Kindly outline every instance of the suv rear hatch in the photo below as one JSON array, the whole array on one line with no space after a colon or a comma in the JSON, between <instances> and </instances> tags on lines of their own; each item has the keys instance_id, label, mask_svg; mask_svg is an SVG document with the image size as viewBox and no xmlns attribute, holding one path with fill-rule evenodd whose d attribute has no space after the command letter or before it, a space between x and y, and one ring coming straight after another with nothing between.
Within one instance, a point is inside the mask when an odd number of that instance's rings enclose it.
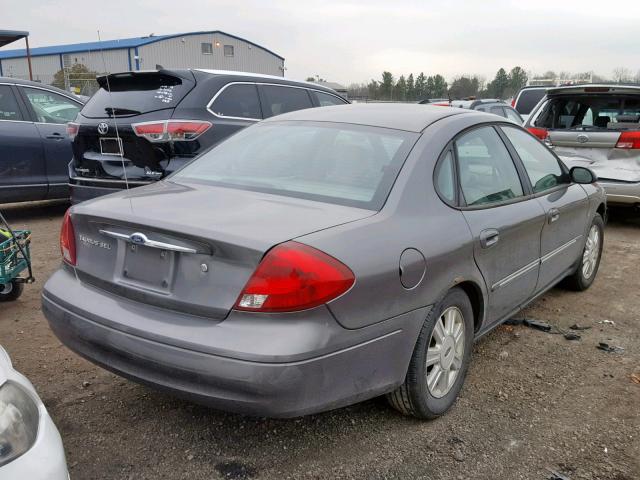
<instances>
[{"instance_id":1,"label":"suv rear hatch","mask_svg":"<svg viewBox=\"0 0 640 480\"><path fill-rule=\"evenodd\" d=\"M580 164L592 168L600 178L628 182L640 182L640 87L606 87L574 87L570 89L551 90L542 105L529 124L530 131L553 147L555 152L570 166Z\"/></svg>"},{"instance_id":2,"label":"suv rear hatch","mask_svg":"<svg viewBox=\"0 0 640 480\"><path fill-rule=\"evenodd\" d=\"M78 117L78 124L69 127L77 129L73 143L74 161L71 173L76 181L112 181L115 186L124 183L125 178L135 184L147 183L164 176L177 146L163 139L162 123L170 119L177 105L197 84L191 71L161 71L119 73L98 77L100 88L85 105ZM178 148L189 150L189 141L183 141ZM133 126L141 123L145 128L137 133Z\"/></svg>"}]
</instances>

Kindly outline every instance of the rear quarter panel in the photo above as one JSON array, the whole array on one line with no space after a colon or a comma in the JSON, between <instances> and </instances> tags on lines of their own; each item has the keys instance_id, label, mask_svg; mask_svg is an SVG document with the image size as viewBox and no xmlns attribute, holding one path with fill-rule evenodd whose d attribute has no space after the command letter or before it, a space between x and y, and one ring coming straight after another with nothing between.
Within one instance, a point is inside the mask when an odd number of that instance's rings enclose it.
<instances>
[{"instance_id":1,"label":"rear quarter panel","mask_svg":"<svg viewBox=\"0 0 640 480\"><path fill-rule=\"evenodd\" d=\"M329 304L330 310L345 328L354 329L364 327L422 307L435 304L453 286L464 281L472 281L482 293L486 291L482 277L474 262L472 236L461 212L446 205L436 194L433 184L433 171L438 157L455 132L470 124L467 115L457 115L442 120L428 128L419 140L408 157L382 210L372 217L304 236L298 240L327 252L349 266L356 276L356 282L350 291ZM422 281L412 289L404 288L400 280L399 263L402 252L408 248L418 249L426 260L426 270Z\"/></svg>"}]
</instances>

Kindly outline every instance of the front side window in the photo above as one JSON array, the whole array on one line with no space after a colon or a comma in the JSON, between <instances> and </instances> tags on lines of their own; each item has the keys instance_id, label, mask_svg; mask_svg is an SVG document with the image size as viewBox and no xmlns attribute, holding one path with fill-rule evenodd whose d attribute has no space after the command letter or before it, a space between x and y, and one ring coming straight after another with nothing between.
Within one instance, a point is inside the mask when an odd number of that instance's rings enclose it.
<instances>
[{"instance_id":1,"label":"front side window","mask_svg":"<svg viewBox=\"0 0 640 480\"><path fill-rule=\"evenodd\" d=\"M329 94L317 91L311 91L312 95L315 95L319 105L322 107L325 106L340 105L344 105L345 101L341 99L334 95Z\"/></svg>"},{"instance_id":2,"label":"front side window","mask_svg":"<svg viewBox=\"0 0 640 480\"><path fill-rule=\"evenodd\" d=\"M170 178L175 181L193 182L238 189L257 191L283 196L303 198L376 210L381 208L410 149L417 138L417 134L379 128L308 122L267 122L246 128L196 159Z\"/></svg>"},{"instance_id":3,"label":"front side window","mask_svg":"<svg viewBox=\"0 0 640 480\"><path fill-rule=\"evenodd\" d=\"M265 85L262 87L266 101L266 105L265 118L289 112L313 107L307 89L270 85Z\"/></svg>"},{"instance_id":4,"label":"front side window","mask_svg":"<svg viewBox=\"0 0 640 480\"><path fill-rule=\"evenodd\" d=\"M35 112L38 122L45 123L63 124L75 120L76 116L81 109L80 105L63 96L45 90L23 87L29 102Z\"/></svg>"},{"instance_id":5,"label":"front side window","mask_svg":"<svg viewBox=\"0 0 640 480\"><path fill-rule=\"evenodd\" d=\"M213 48L212 43L201 43L201 53L207 55L211 55L213 52Z\"/></svg>"},{"instance_id":6,"label":"front side window","mask_svg":"<svg viewBox=\"0 0 640 480\"><path fill-rule=\"evenodd\" d=\"M219 116L255 119L261 119L262 117L256 84L232 84L225 88L218 96L210 107L212 112Z\"/></svg>"},{"instance_id":7,"label":"front side window","mask_svg":"<svg viewBox=\"0 0 640 480\"><path fill-rule=\"evenodd\" d=\"M227 57L233 57L234 55L234 46L232 45L224 45L224 56Z\"/></svg>"},{"instance_id":8,"label":"front side window","mask_svg":"<svg viewBox=\"0 0 640 480\"><path fill-rule=\"evenodd\" d=\"M501 127L504 132L512 144L523 163L535 194L549 189L566 182L566 177L558 161L552 153L539 141L524 131L511 127Z\"/></svg>"},{"instance_id":9,"label":"front side window","mask_svg":"<svg viewBox=\"0 0 640 480\"><path fill-rule=\"evenodd\" d=\"M485 205L507 201L523 195L523 189L516 169L512 159L507 149L497 133L492 127L481 127L460 136L455 142L461 188L467 205L472 206Z\"/></svg>"},{"instance_id":10,"label":"front side window","mask_svg":"<svg viewBox=\"0 0 640 480\"><path fill-rule=\"evenodd\" d=\"M0 85L0 120L23 120L22 116L19 109L17 101L13 92L9 85Z\"/></svg>"}]
</instances>

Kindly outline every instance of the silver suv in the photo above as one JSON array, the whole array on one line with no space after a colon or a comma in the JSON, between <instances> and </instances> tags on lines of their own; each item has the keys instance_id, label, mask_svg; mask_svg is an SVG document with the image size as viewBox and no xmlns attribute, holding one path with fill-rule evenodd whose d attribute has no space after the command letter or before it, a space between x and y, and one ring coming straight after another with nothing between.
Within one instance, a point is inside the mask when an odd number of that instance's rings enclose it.
<instances>
[{"instance_id":1,"label":"silver suv","mask_svg":"<svg viewBox=\"0 0 640 480\"><path fill-rule=\"evenodd\" d=\"M543 99L532 112L525 125L528 130L546 143L570 166L588 166L598 175L600 184L606 189L608 202L613 205L640 206L640 85L581 85L550 88Z\"/></svg>"}]
</instances>

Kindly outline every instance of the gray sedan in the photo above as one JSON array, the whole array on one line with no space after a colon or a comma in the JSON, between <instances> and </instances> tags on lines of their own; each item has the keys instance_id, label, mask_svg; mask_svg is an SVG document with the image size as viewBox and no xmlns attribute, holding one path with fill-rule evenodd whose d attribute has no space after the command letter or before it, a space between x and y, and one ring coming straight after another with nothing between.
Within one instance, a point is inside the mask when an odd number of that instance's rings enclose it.
<instances>
[{"instance_id":1,"label":"gray sedan","mask_svg":"<svg viewBox=\"0 0 640 480\"><path fill-rule=\"evenodd\" d=\"M299 111L264 121L237 133L162 182L75 205L66 215L60 236L64 264L45 284L42 307L53 331L69 348L95 363L118 374L223 410L273 417L290 417L331 409L384 394L399 411L424 419L444 414L460 392L471 358L472 343L562 280L575 289L586 290L595 279L602 249L606 197L589 169L578 167L568 171L552 152L525 130L496 116L465 109L389 104L340 106Z\"/></svg>"}]
</instances>

